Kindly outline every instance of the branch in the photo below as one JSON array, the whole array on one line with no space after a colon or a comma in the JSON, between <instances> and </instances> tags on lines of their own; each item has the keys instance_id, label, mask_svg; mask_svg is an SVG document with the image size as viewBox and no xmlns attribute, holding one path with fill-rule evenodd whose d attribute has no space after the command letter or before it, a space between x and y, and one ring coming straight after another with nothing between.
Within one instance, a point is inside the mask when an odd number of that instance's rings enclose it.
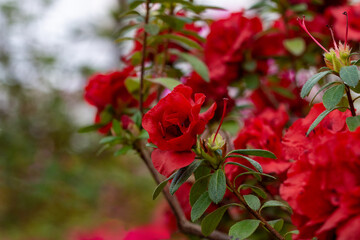
<instances>
[{"instance_id":1,"label":"branch","mask_svg":"<svg viewBox=\"0 0 360 240\"><path fill-rule=\"evenodd\" d=\"M145 30L145 25L148 24L149 20L150 4L150 0L146 0L146 13L145 17L144 34L142 46L142 51L141 66L140 81L140 85L139 108L142 116L143 114L143 95L144 95L143 91L145 67L146 52L147 44L147 37L148 35L146 31Z\"/></svg>"},{"instance_id":2,"label":"branch","mask_svg":"<svg viewBox=\"0 0 360 240\"><path fill-rule=\"evenodd\" d=\"M226 183L227 185L232 191L239 200L245 207L256 219L260 220L266 229L273 235L274 239L280 240L284 240L283 236L280 235L264 218L256 211L251 208L250 207L246 202L242 195L239 193L228 178L226 178Z\"/></svg>"},{"instance_id":3,"label":"branch","mask_svg":"<svg viewBox=\"0 0 360 240\"><path fill-rule=\"evenodd\" d=\"M185 234L190 234L195 235L201 237L206 237L202 234L200 225L192 223L187 220L181 207L176 197L170 194L169 191L168 186L166 186L163 191L163 193L175 216L177 221L178 227L181 232ZM146 148L145 144L139 141L135 146L135 150L139 153L142 159L151 173L153 177L157 184L158 184L163 180L161 175L157 171L152 164L150 152ZM214 231L214 232L206 238L213 240L228 240L230 239L228 235L218 231Z\"/></svg>"}]
</instances>

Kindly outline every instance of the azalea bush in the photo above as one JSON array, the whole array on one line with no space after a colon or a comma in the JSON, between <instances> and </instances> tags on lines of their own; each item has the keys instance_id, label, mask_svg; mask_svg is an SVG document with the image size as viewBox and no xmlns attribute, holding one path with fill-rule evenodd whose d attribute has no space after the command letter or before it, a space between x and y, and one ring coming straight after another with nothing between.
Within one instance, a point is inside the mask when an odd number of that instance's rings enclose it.
<instances>
[{"instance_id":1,"label":"azalea bush","mask_svg":"<svg viewBox=\"0 0 360 240\"><path fill-rule=\"evenodd\" d=\"M115 42L128 46L128 53L120 57L124 67L116 71L92 75L85 89L85 100L97 109L93 125L82 128L80 132L97 131L104 136L101 141L102 151L112 148L116 157L134 152L140 157L158 185L153 191L153 200L163 194L167 203L148 225L125 229L121 226L111 227L117 231L92 232L75 234L73 239L90 239L85 236L120 236L125 239L357 239L360 229L360 212L358 208L360 196L360 129L360 119L356 110L360 83L358 44L360 33L359 17L360 5L351 5L346 1L261 1L247 10L229 13L220 8L196 4L192 1L146 0L129 3L129 9L120 16L126 23ZM209 10L217 11L218 17L210 20L205 13Z\"/></svg>"}]
</instances>

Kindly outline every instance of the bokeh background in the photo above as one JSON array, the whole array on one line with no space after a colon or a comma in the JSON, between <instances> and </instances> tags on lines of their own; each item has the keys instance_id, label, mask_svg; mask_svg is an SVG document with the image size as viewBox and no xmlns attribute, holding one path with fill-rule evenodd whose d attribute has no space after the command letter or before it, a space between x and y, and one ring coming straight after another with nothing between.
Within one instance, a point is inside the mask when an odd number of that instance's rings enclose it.
<instances>
[{"instance_id":1,"label":"bokeh background","mask_svg":"<svg viewBox=\"0 0 360 240\"><path fill-rule=\"evenodd\" d=\"M157 202L150 199L155 184L138 158L132 152L122 157L114 157L112 151L100 151L99 139L102 137L96 133L77 134L79 128L92 123L96 110L83 101L83 88L89 76L96 72L106 72L121 68L120 55L126 52L129 46L116 44L117 31L123 23L118 17L121 12L125 10L129 0L0 0L0 239L16 240L21 239L67 239L68 233L76 229L91 228L114 218L127 227L147 223ZM235 11L255 3L253 1L228 0L224 1L198 1L199 4L216 5ZM212 17L218 13L209 12Z\"/></svg>"}]
</instances>

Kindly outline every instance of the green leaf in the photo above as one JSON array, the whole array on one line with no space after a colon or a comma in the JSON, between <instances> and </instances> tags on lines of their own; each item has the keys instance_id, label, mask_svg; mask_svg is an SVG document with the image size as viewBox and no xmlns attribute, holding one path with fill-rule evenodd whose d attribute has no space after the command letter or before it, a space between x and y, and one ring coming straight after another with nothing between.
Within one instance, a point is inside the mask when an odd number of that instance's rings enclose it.
<instances>
[{"instance_id":1,"label":"green leaf","mask_svg":"<svg viewBox=\"0 0 360 240\"><path fill-rule=\"evenodd\" d=\"M292 240L292 234L299 234L299 230L294 230L290 231L286 233L285 234L284 236L286 240Z\"/></svg>"},{"instance_id":2,"label":"green leaf","mask_svg":"<svg viewBox=\"0 0 360 240\"><path fill-rule=\"evenodd\" d=\"M158 148L155 144L151 143L146 143L145 147L146 146L147 147Z\"/></svg>"},{"instance_id":3,"label":"green leaf","mask_svg":"<svg viewBox=\"0 0 360 240\"><path fill-rule=\"evenodd\" d=\"M233 154L235 153L239 154L246 155L258 156L267 158L276 159L276 156L271 152L266 150L256 149L237 149L239 150L234 150L229 152L227 155Z\"/></svg>"},{"instance_id":4,"label":"green leaf","mask_svg":"<svg viewBox=\"0 0 360 240\"><path fill-rule=\"evenodd\" d=\"M149 136L148 132L144 129L142 129L140 133L137 137L139 139L148 139L149 137Z\"/></svg>"},{"instance_id":5,"label":"green leaf","mask_svg":"<svg viewBox=\"0 0 360 240\"><path fill-rule=\"evenodd\" d=\"M283 97L290 99L294 99L296 98L294 94L287 88L278 86L274 86L274 87L269 88L276 93L282 96Z\"/></svg>"},{"instance_id":6,"label":"green leaf","mask_svg":"<svg viewBox=\"0 0 360 240\"><path fill-rule=\"evenodd\" d=\"M324 94L323 97L323 103L326 108L327 109L331 109L335 107L341 100L343 96L345 88L344 84L341 84L330 87Z\"/></svg>"},{"instance_id":7,"label":"green leaf","mask_svg":"<svg viewBox=\"0 0 360 240\"><path fill-rule=\"evenodd\" d=\"M284 224L284 220L282 219L278 219L276 220L268 221L269 224L278 232L280 232L281 231Z\"/></svg>"},{"instance_id":8,"label":"green leaf","mask_svg":"<svg viewBox=\"0 0 360 240\"><path fill-rule=\"evenodd\" d=\"M172 177L173 179L176 173L175 173L173 174L169 177L160 183L155 189L153 193L153 197L152 195L153 200L155 200L164 188L170 179L171 181Z\"/></svg>"},{"instance_id":9,"label":"green leaf","mask_svg":"<svg viewBox=\"0 0 360 240\"><path fill-rule=\"evenodd\" d=\"M173 180L170 186L170 190L169 190L172 195L176 192L179 188L192 174L200 165L202 162L202 160L196 160L189 165L178 170L175 175Z\"/></svg>"},{"instance_id":10,"label":"green leaf","mask_svg":"<svg viewBox=\"0 0 360 240\"><path fill-rule=\"evenodd\" d=\"M249 206L252 209L256 211L261 207L261 203L259 199L259 198L254 195L248 194L250 195L245 195L243 196L246 202Z\"/></svg>"},{"instance_id":11,"label":"green leaf","mask_svg":"<svg viewBox=\"0 0 360 240\"><path fill-rule=\"evenodd\" d=\"M146 24L144 27L145 31L151 35L157 35L159 33L160 29L158 25L149 23L150 24Z\"/></svg>"},{"instance_id":12,"label":"green leaf","mask_svg":"<svg viewBox=\"0 0 360 240\"><path fill-rule=\"evenodd\" d=\"M301 92L300 94L302 98L304 98L309 94L311 90L317 82L327 75L331 73L333 71L329 70L327 71L320 72L314 75L306 82L302 88Z\"/></svg>"},{"instance_id":13,"label":"green leaf","mask_svg":"<svg viewBox=\"0 0 360 240\"><path fill-rule=\"evenodd\" d=\"M212 201L211 200L209 196L208 192L204 192L198 199L193 206L191 212L191 221L195 222L197 220L200 218L210 205Z\"/></svg>"},{"instance_id":14,"label":"green leaf","mask_svg":"<svg viewBox=\"0 0 360 240\"><path fill-rule=\"evenodd\" d=\"M209 82L210 81L208 68L207 67L200 59L190 54L184 53L174 49L170 51L172 52L171 53L176 55L190 63L194 70L196 72L207 82Z\"/></svg>"},{"instance_id":15,"label":"green leaf","mask_svg":"<svg viewBox=\"0 0 360 240\"><path fill-rule=\"evenodd\" d=\"M356 66L354 65L350 65L352 66L345 66L341 67L340 72L340 77L348 86L355 87L358 83L360 78L358 70Z\"/></svg>"},{"instance_id":16,"label":"green leaf","mask_svg":"<svg viewBox=\"0 0 360 240\"><path fill-rule=\"evenodd\" d=\"M141 113L140 111L136 111L134 115L131 117L134 122L139 128L141 127L142 119Z\"/></svg>"},{"instance_id":17,"label":"green leaf","mask_svg":"<svg viewBox=\"0 0 360 240\"><path fill-rule=\"evenodd\" d=\"M261 176L258 175L263 174L259 172L259 174L256 174L257 172L250 168L242 164L235 162L226 162L224 166L224 167L228 164L235 165L240 167L246 170L250 173L254 175L253 176L258 180L261 181Z\"/></svg>"},{"instance_id":18,"label":"green leaf","mask_svg":"<svg viewBox=\"0 0 360 240\"><path fill-rule=\"evenodd\" d=\"M355 131L360 125L360 116L355 116L351 117L347 117L346 120L347 125L350 131Z\"/></svg>"},{"instance_id":19,"label":"green leaf","mask_svg":"<svg viewBox=\"0 0 360 240\"><path fill-rule=\"evenodd\" d=\"M135 38L131 37L119 37L121 38L117 38L115 41L116 43L120 43L124 41L132 41L137 40Z\"/></svg>"},{"instance_id":20,"label":"green leaf","mask_svg":"<svg viewBox=\"0 0 360 240\"><path fill-rule=\"evenodd\" d=\"M133 1L130 5L129 3L129 9L133 9L139 6L141 4L146 2L143 0L135 0L137 1Z\"/></svg>"},{"instance_id":21,"label":"green leaf","mask_svg":"<svg viewBox=\"0 0 360 240\"><path fill-rule=\"evenodd\" d=\"M114 155L115 156L123 155L127 153L128 151L132 149L132 146L127 145L125 146L124 146L120 149L115 152Z\"/></svg>"},{"instance_id":22,"label":"green leaf","mask_svg":"<svg viewBox=\"0 0 360 240\"><path fill-rule=\"evenodd\" d=\"M309 105L312 105L313 102L319 93L325 89L331 86L331 85L338 84L340 83L341 84L343 83L337 82L330 82L321 87L318 91L313 97L310 102Z\"/></svg>"},{"instance_id":23,"label":"green leaf","mask_svg":"<svg viewBox=\"0 0 360 240\"><path fill-rule=\"evenodd\" d=\"M351 60L351 64L354 65L360 65L360 59L352 61Z\"/></svg>"},{"instance_id":24,"label":"green leaf","mask_svg":"<svg viewBox=\"0 0 360 240\"><path fill-rule=\"evenodd\" d=\"M259 187L248 184L241 184L238 189L245 188L245 189L248 188L252 189L253 192L256 193L256 194L264 199L265 199L267 198L267 194L260 188Z\"/></svg>"},{"instance_id":25,"label":"green leaf","mask_svg":"<svg viewBox=\"0 0 360 240\"><path fill-rule=\"evenodd\" d=\"M88 132L95 131L105 126L107 124L99 123L97 124L95 124L83 127L78 130L78 133L84 133Z\"/></svg>"},{"instance_id":26,"label":"green leaf","mask_svg":"<svg viewBox=\"0 0 360 240\"><path fill-rule=\"evenodd\" d=\"M328 109L324 111L323 111L314 121L310 126L306 134L307 137L315 127L327 116L330 112L334 110L335 109Z\"/></svg>"},{"instance_id":27,"label":"green leaf","mask_svg":"<svg viewBox=\"0 0 360 240\"><path fill-rule=\"evenodd\" d=\"M297 4L293 6L291 6L291 9L295 12L303 12L307 10L307 4L303 3L299 4Z\"/></svg>"},{"instance_id":28,"label":"green leaf","mask_svg":"<svg viewBox=\"0 0 360 240\"><path fill-rule=\"evenodd\" d=\"M240 206L237 204L228 204L217 209L211 213L209 214L202 220L201 225L201 230L205 237L209 235L215 230L223 216L227 209L232 206Z\"/></svg>"},{"instance_id":29,"label":"green leaf","mask_svg":"<svg viewBox=\"0 0 360 240\"><path fill-rule=\"evenodd\" d=\"M249 75L245 75L243 79L247 88L251 90L258 88L259 84L260 84L260 80L258 75L256 74L247 74Z\"/></svg>"},{"instance_id":30,"label":"green leaf","mask_svg":"<svg viewBox=\"0 0 360 240\"><path fill-rule=\"evenodd\" d=\"M242 158L246 160L258 171L262 173L263 173L263 170L260 164L256 161L248 157L240 155L229 155L225 158L233 157Z\"/></svg>"},{"instance_id":31,"label":"green leaf","mask_svg":"<svg viewBox=\"0 0 360 240\"><path fill-rule=\"evenodd\" d=\"M158 15L155 17L160 19L166 24L170 27L175 30L179 30L183 28L186 23L192 23L193 21L192 19L185 17L176 16L164 15Z\"/></svg>"},{"instance_id":32,"label":"green leaf","mask_svg":"<svg viewBox=\"0 0 360 240\"><path fill-rule=\"evenodd\" d=\"M260 207L260 212L263 208L272 207L282 207L286 208L292 215L292 211L291 207L284 203L276 200L270 200L266 202L265 202L261 208Z\"/></svg>"},{"instance_id":33,"label":"green leaf","mask_svg":"<svg viewBox=\"0 0 360 240\"><path fill-rule=\"evenodd\" d=\"M189 197L190 205L193 206L198 199L203 193L207 191L210 174L207 175L200 178L195 182L191 188ZM199 166L198 170L200 168Z\"/></svg>"},{"instance_id":34,"label":"green leaf","mask_svg":"<svg viewBox=\"0 0 360 240\"><path fill-rule=\"evenodd\" d=\"M210 174L211 170L209 167L203 165L199 167L198 167L196 171L194 173L196 181L197 180L205 176Z\"/></svg>"},{"instance_id":35,"label":"green leaf","mask_svg":"<svg viewBox=\"0 0 360 240\"><path fill-rule=\"evenodd\" d=\"M114 131L116 135L122 135L123 130L121 126L119 121L115 119L113 119L112 124L112 128Z\"/></svg>"},{"instance_id":36,"label":"green leaf","mask_svg":"<svg viewBox=\"0 0 360 240\"><path fill-rule=\"evenodd\" d=\"M149 37L149 45L151 45L151 44L159 41L163 41L167 39L171 40L171 41L176 43L180 45L185 48L190 50L194 48L200 50L203 48L195 41L187 37L173 34L164 34L162 35L153 36Z\"/></svg>"},{"instance_id":37,"label":"green leaf","mask_svg":"<svg viewBox=\"0 0 360 240\"><path fill-rule=\"evenodd\" d=\"M261 221L256 219L247 219L236 223L230 228L229 233L230 238L238 239L241 240L247 238L253 234L258 227Z\"/></svg>"},{"instance_id":38,"label":"green leaf","mask_svg":"<svg viewBox=\"0 0 360 240\"><path fill-rule=\"evenodd\" d=\"M219 169L213 173L209 181L208 189L209 193L209 196L212 201L217 204L222 200L226 190L226 178L224 172L221 170L223 169Z\"/></svg>"},{"instance_id":39,"label":"green leaf","mask_svg":"<svg viewBox=\"0 0 360 240\"><path fill-rule=\"evenodd\" d=\"M140 79L138 78L127 78L124 83L126 88L127 89L129 93L136 93L137 90L138 92L140 85Z\"/></svg>"},{"instance_id":40,"label":"green leaf","mask_svg":"<svg viewBox=\"0 0 360 240\"><path fill-rule=\"evenodd\" d=\"M291 39L285 39L283 43L285 48L292 54L296 56L299 56L304 53L306 44L303 38L295 38Z\"/></svg>"},{"instance_id":41,"label":"green leaf","mask_svg":"<svg viewBox=\"0 0 360 240\"><path fill-rule=\"evenodd\" d=\"M98 142L101 144L108 144L114 142L118 140L120 140L123 138L120 136L108 136L103 138Z\"/></svg>"},{"instance_id":42,"label":"green leaf","mask_svg":"<svg viewBox=\"0 0 360 240\"><path fill-rule=\"evenodd\" d=\"M161 85L169 89L170 90L172 90L177 86L181 84L181 82L173 78L163 77L162 78L146 79L154 83L160 84Z\"/></svg>"}]
</instances>

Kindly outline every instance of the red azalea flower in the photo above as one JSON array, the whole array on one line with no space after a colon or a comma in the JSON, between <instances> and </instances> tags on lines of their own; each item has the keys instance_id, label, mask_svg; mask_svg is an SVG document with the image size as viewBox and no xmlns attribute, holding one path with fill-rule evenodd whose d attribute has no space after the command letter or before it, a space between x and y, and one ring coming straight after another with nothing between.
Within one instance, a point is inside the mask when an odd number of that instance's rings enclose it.
<instances>
[{"instance_id":1,"label":"red azalea flower","mask_svg":"<svg viewBox=\"0 0 360 240\"><path fill-rule=\"evenodd\" d=\"M196 135L203 132L208 121L213 117L216 107L215 103L205 112L200 114L201 107L205 100L205 95L199 93L194 95L194 101L191 97L192 93L192 88L183 85L179 85L170 93L162 99L151 109L144 115L142 123L143 127L149 134L149 141L155 144L158 148L153 151L152 158L155 168L162 174L168 176L176 169L186 166L192 162L195 156L191 149L196 142Z\"/></svg>"},{"instance_id":2,"label":"red azalea flower","mask_svg":"<svg viewBox=\"0 0 360 240\"><path fill-rule=\"evenodd\" d=\"M212 23L210 27L210 31L204 49L205 61L210 71L210 78L214 81L225 82L228 84L239 78L242 66L242 62L244 59L244 51L251 48L255 35L263 30L261 21L258 17L250 18L244 17L242 12L231 14L228 18L219 20Z\"/></svg>"},{"instance_id":3,"label":"red azalea flower","mask_svg":"<svg viewBox=\"0 0 360 240\"><path fill-rule=\"evenodd\" d=\"M309 126L319 113L325 109L321 104L317 104L305 119L298 119L285 135L283 141L284 152L287 157L296 160L288 171L287 179L280 188L281 197L288 202L295 212L291 219L300 231L299 239L309 239L315 236L321 240L330 239L356 239L360 230L349 224L359 225L360 207L360 179L359 175L360 167L360 128L353 132L348 132L343 120L350 115L349 111L344 113L336 110L329 114L315 129L308 137L303 137Z\"/></svg>"}]
</instances>

